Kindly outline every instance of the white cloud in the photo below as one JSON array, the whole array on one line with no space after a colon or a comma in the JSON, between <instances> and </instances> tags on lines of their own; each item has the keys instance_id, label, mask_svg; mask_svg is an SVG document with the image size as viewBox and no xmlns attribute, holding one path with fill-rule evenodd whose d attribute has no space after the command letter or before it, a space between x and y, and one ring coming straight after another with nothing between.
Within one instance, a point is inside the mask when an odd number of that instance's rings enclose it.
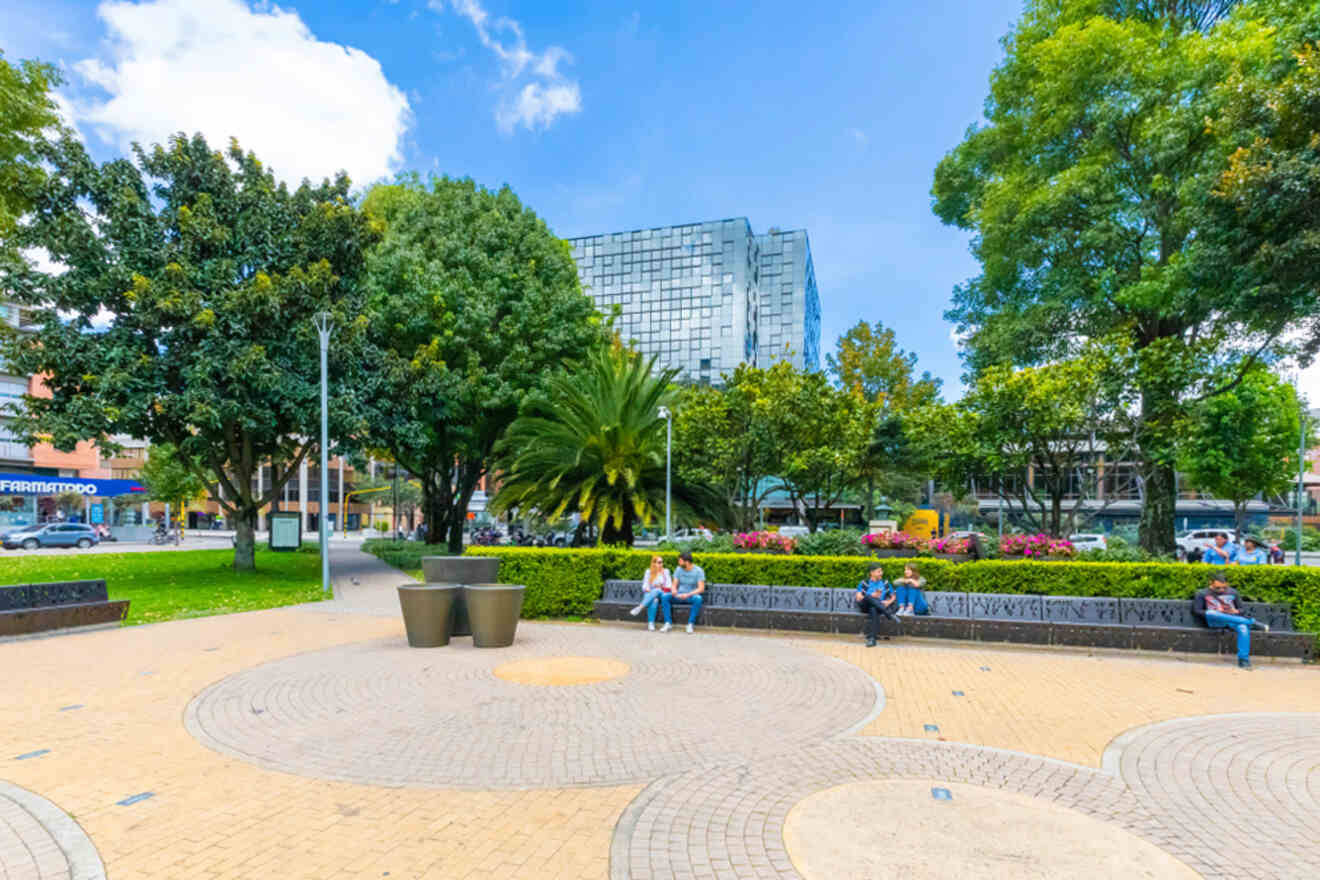
<instances>
[{"instance_id":1,"label":"white cloud","mask_svg":"<svg viewBox=\"0 0 1320 880\"><path fill-rule=\"evenodd\" d=\"M158 144L176 132L201 132L214 147L223 148L233 136L283 179L296 183L305 176L317 180L344 169L359 186L391 173L402 160L400 143L412 119L405 94L387 80L378 61L361 50L318 40L296 13L263 3L253 7L243 0L150 0L140 3L106 0L97 10L109 33L101 56L84 60L74 69L106 93L106 98L76 108L78 122L95 130L102 138L123 148L133 141Z\"/></svg>"},{"instance_id":2,"label":"white cloud","mask_svg":"<svg viewBox=\"0 0 1320 880\"><path fill-rule=\"evenodd\" d=\"M560 116L580 112L582 105L579 83L559 72L560 63L571 63L573 57L562 47L552 46L539 53L529 50L521 25L508 17L492 17L477 0L428 0L428 6L439 13L445 11L446 5L471 22L482 45L493 52L501 62L504 87L501 100L495 111L496 124L506 135L521 125L528 129L547 128Z\"/></svg>"}]
</instances>

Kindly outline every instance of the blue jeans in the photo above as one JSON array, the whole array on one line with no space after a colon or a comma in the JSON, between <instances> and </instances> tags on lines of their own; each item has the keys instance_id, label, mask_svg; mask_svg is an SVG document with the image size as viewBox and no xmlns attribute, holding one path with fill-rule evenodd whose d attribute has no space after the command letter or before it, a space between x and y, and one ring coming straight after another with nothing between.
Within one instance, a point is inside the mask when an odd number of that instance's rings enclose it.
<instances>
[{"instance_id":1,"label":"blue jeans","mask_svg":"<svg viewBox=\"0 0 1320 880\"><path fill-rule=\"evenodd\" d=\"M689 617L689 624L695 624L698 620L704 599L703 594L695 594L686 599L675 598L675 593L666 593L662 595L661 600L665 623L672 623L672 603L691 605L691 611Z\"/></svg>"},{"instance_id":2,"label":"blue jeans","mask_svg":"<svg viewBox=\"0 0 1320 880\"><path fill-rule=\"evenodd\" d=\"M1249 660L1250 638L1250 628L1257 623L1254 619L1212 611L1206 611L1205 618L1208 626L1212 628L1231 628L1237 631L1237 656L1240 661Z\"/></svg>"},{"instance_id":3,"label":"blue jeans","mask_svg":"<svg viewBox=\"0 0 1320 880\"><path fill-rule=\"evenodd\" d=\"M922 589L913 586L901 585L896 587L897 607L900 608L911 605L915 614L928 614L929 610Z\"/></svg>"},{"instance_id":4,"label":"blue jeans","mask_svg":"<svg viewBox=\"0 0 1320 880\"><path fill-rule=\"evenodd\" d=\"M660 598L664 594L661 589L657 588L643 594L641 601L637 603L646 609L648 622L654 623L656 616L656 609L659 604Z\"/></svg>"}]
</instances>

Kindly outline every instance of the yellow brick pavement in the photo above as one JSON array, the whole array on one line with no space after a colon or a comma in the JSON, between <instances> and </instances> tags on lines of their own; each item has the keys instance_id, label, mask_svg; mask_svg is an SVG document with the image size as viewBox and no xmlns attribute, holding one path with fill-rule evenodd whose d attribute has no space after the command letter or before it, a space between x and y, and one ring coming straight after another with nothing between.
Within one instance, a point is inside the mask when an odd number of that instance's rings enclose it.
<instances>
[{"instance_id":1,"label":"yellow brick pavement","mask_svg":"<svg viewBox=\"0 0 1320 880\"><path fill-rule=\"evenodd\" d=\"M345 878L382 877L401 878L603 878L607 875L609 840L616 818L641 786L500 792L393 789L322 781L267 771L206 749L185 732L183 710L196 693L218 679L264 661L343 643L402 633L397 619L273 610L0 645L0 667L10 670L0 705L0 777L43 795L74 816L96 844L111 878ZM156 796L127 807L115 802L147 790ZM46 748L48 755L17 762L11 757Z\"/></svg>"},{"instance_id":2,"label":"yellow brick pavement","mask_svg":"<svg viewBox=\"0 0 1320 880\"><path fill-rule=\"evenodd\" d=\"M1320 668L1295 663L1259 663L1254 671L1241 671L1225 658L1180 658L1109 652L1094 654L923 641L891 641L869 649L854 641L811 639L802 644L859 666L884 686L886 709L862 730L863 735L943 740L1009 749L1099 767L1105 749L1116 736L1134 727L1185 716L1241 712L1320 712ZM938 732L925 731L926 724L936 724Z\"/></svg>"}]
</instances>

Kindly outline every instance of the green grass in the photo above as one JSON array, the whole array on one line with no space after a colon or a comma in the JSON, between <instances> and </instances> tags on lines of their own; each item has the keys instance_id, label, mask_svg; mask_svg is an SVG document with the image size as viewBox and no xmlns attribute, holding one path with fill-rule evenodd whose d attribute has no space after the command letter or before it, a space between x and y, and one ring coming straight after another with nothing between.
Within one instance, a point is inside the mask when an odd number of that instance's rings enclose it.
<instances>
[{"instance_id":1,"label":"green grass","mask_svg":"<svg viewBox=\"0 0 1320 880\"><path fill-rule=\"evenodd\" d=\"M110 599L131 601L125 626L270 608L322 599L319 556L314 552L281 553L258 549L256 558L257 572L237 573L232 570L233 549L209 550L144 552L113 554L71 554L67 556L5 557L0 564L0 585L86 579L105 579Z\"/></svg>"}]
</instances>

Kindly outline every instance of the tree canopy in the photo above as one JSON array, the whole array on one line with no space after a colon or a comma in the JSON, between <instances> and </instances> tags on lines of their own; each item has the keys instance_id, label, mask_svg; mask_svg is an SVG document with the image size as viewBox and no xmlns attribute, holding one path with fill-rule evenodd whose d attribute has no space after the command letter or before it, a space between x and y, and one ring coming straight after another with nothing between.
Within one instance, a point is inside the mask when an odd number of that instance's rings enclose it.
<instances>
[{"instance_id":1,"label":"tree canopy","mask_svg":"<svg viewBox=\"0 0 1320 880\"><path fill-rule=\"evenodd\" d=\"M885 410L896 413L932 402L938 398L941 382L926 372L916 377L917 354L906 352L897 345L894 332L878 321L871 325L863 319L837 340L837 355L827 355L829 369L846 389L858 388L868 400L880 403Z\"/></svg>"},{"instance_id":2,"label":"tree canopy","mask_svg":"<svg viewBox=\"0 0 1320 880\"><path fill-rule=\"evenodd\" d=\"M542 389L567 359L580 358L603 334L592 301L582 293L571 251L507 186L494 193L469 180L435 179L429 185L410 175L396 183L374 187L363 201L366 213L384 225L384 238L368 259L367 333L373 370L367 381L367 416L361 442L388 450L389 456L421 482L428 543L443 543L459 553L468 503L489 466L495 444L514 419L527 395Z\"/></svg>"},{"instance_id":3,"label":"tree canopy","mask_svg":"<svg viewBox=\"0 0 1320 880\"><path fill-rule=\"evenodd\" d=\"M41 165L43 150L48 134L57 133L61 123L51 91L60 81L57 71L49 65L29 60L20 61L17 65L9 64L0 50L0 280L4 277L4 264L18 257L13 237L19 218L31 209L33 196L45 176Z\"/></svg>"},{"instance_id":4,"label":"tree canopy","mask_svg":"<svg viewBox=\"0 0 1320 880\"><path fill-rule=\"evenodd\" d=\"M967 337L965 359L972 375L993 364L1037 365L1074 356L1088 340L1121 337L1131 353L1129 381L1139 414L1135 429L1144 494L1141 543L1154 553L1172 549L1178 424L1197 400L1222 392L1259 360L1283 356L1287 331L1313 322L1320 309L1314 268L1285 284L1269 284L1270 271L1246 275L1232 269L1234 251L1260 240L1223 190L1232 155L1270 133L1271 119L1248 129L1219 123L1241 99L1297 69L1297 49L1319 33L1312 4L1279 0L1243 3L1070 0L1033 0L1005 42L1006 56L992 75L984 125L975 126L935 170L934 210L943 221L971 231L981 274L957 288L949 317Z\"/></svg>"},{"instance_id":5,"label":"tree canopy","mask_svg":"<svg viewBox=\"0 0 1320 880\"><path fill-rule=\"evenodd\" d=\"M43 375L51 398L27 397L15 425L29 442L44 437L63 450L88 437L113 450L112 434L123 433L174 446L208 484L218 484L218 501L236 527L235 568L253 568L253 533L259 509L274 500L319 439L319 347L312 317L327 311L336 323L330 365L332 434L344 438L359 424L357 382L350 375L363 362L353 349L361 331L361 273L366 250L378 236L350 202L347 176L291 190L234 141L225 152L213 150L201 136L178 136L162 147L133 149L133 158L94 164L80 143L66 136L45 153L50 175L32 192L32 210L15 235L21 247L43 247L68 270L57 276L26 270L13 296L38 314L37 332L11 337L5 354L21 372ZM260 466L269 465L272 481L265 491L254 484Z\"/></svg>"}]
</instances>

